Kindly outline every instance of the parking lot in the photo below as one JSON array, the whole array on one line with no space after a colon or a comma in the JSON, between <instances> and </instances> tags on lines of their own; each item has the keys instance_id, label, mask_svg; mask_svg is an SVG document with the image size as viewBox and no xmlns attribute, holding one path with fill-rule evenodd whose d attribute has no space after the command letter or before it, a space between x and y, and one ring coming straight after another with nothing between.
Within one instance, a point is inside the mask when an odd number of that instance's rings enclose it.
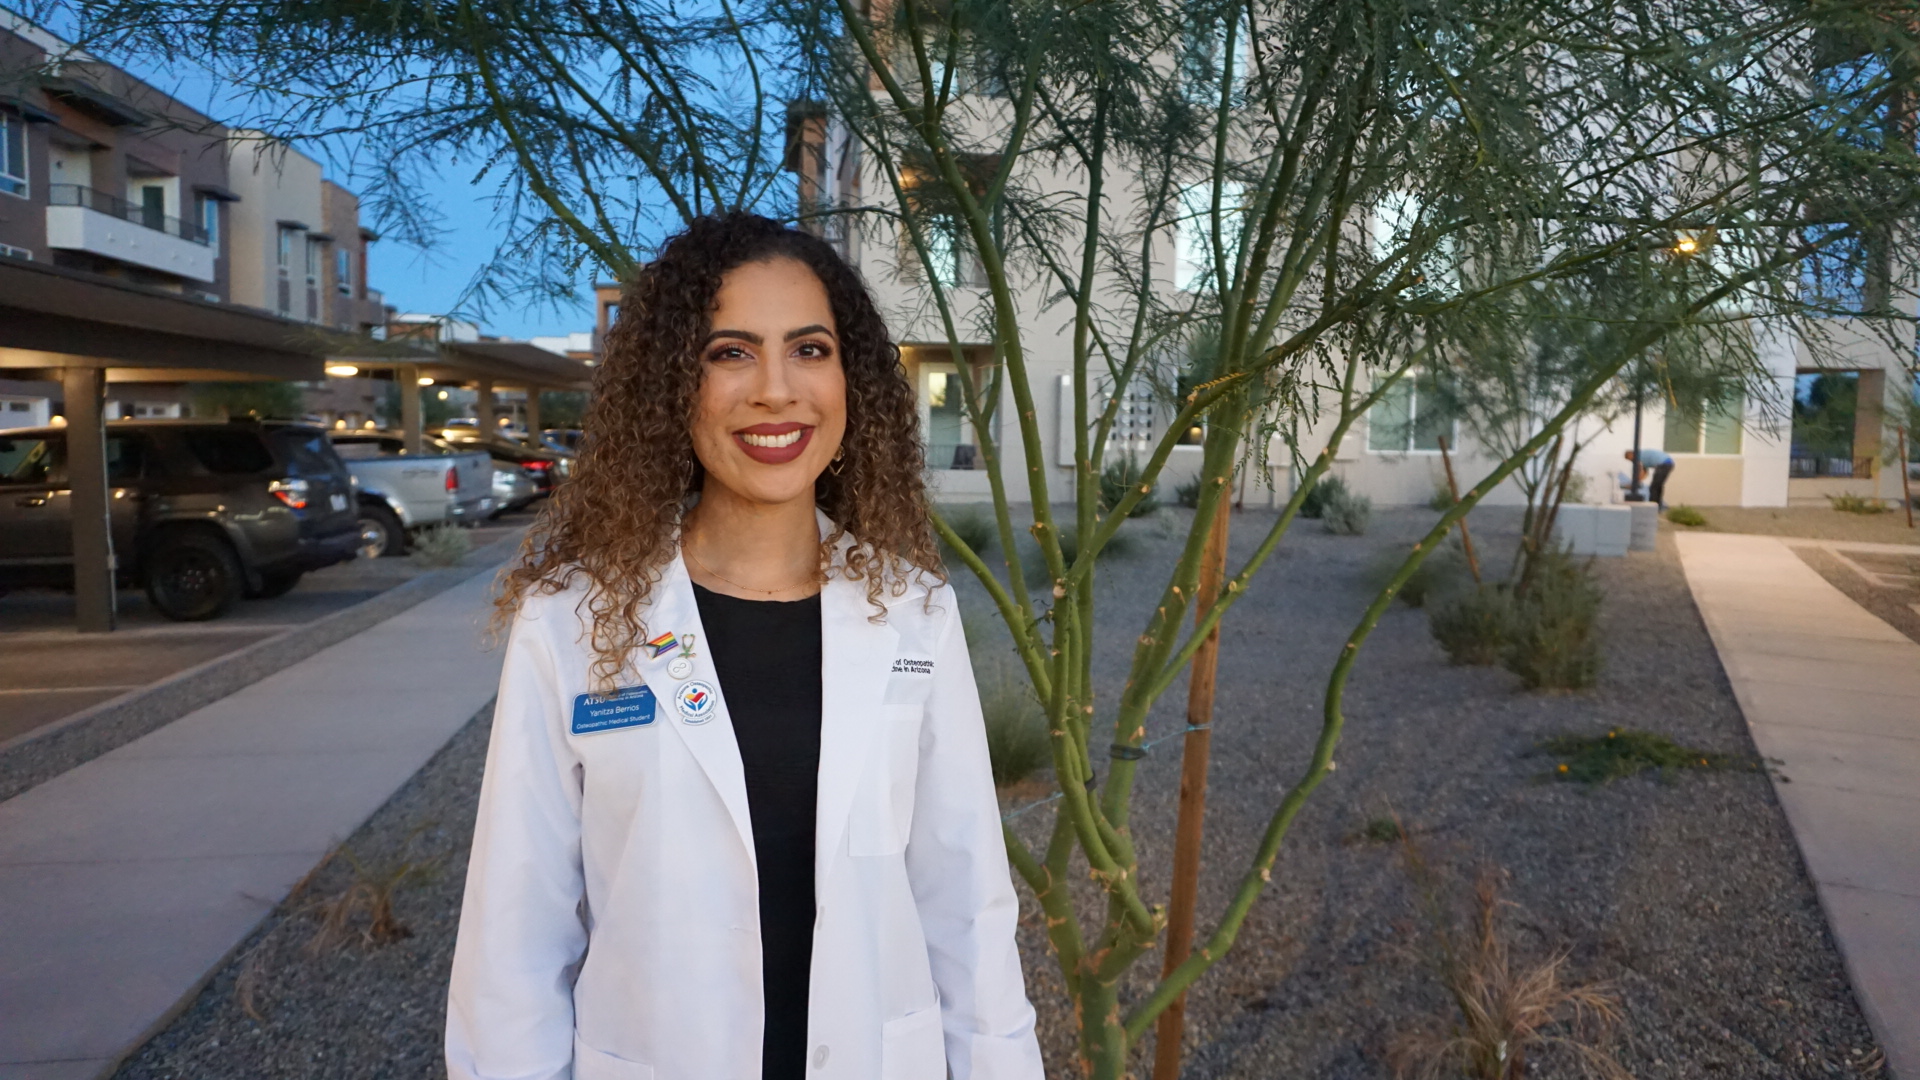
<instances>
[{"instance_id":1,"label":"parking lot","mask_svg":"<svg viewBox=\"0 0 1920 1080\"><path fill-rule=\"evenodd\" d=\"M204 622L176 623L158 614L138 589L118 592L118 630L110 634L81 634L74 630L73 594L28 588L0 595L0 746L63 718L369 600L432 569L403 556L374 560L358 559L306 574L292 590L279 598L244 600L222 617ZM531 511L507 515L469 531L476 551L516 534L533 520Z\"/></svg>"}]
</instances>

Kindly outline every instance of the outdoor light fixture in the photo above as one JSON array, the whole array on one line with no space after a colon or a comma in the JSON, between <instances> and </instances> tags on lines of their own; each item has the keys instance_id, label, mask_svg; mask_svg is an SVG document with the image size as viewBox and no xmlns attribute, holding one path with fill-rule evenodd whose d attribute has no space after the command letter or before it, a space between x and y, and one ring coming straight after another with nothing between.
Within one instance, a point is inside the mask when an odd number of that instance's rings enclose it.
<instances>
[{"instance_id":1,"label":"outdoor light fixture","mask_svg":"<svg viewBox=\"0 0 1920 1080\"><path fill-rule=\"evenodd\" d=\"M448 400L448 391L442 389L437 393L437 399L443 401Z\"/></svg>"},{"instance_id":2,"label":"outdoor light fixture","mask_svg":"<svg viewBox=\"0 0 1920 1080\"><path fill-rule=\"evenodd\" d=\"M336 419L334 426L337 429L345 429L347 425L343 417L342 419Z\"/></svg>"},{"instance_id":3,"label":"outdoor light fixture","mask_svg":"<svg viewBox=\"0 0 1920 1080\"><path fill-rule=\"evenodd\" d=\"M423 376L418 378L418 385L424 387L433 385L435 379ZM442 395L444 398L444 393Z\"/></svg>"},{"instance_id":4,"label":"outdoor light fixture","mask_svg":"<svg viewBox=\"0 0 1920 1080\"><path fill-rule=\"evenodd\" d=\"M64 428L68 422L64 415L56 414L51 417L49 422L51 427L60 428Z\"/></svg>"},{"instance_id":5,"label":"outdoor light fixture","mask_svg":"<svg viewBox=\"0 0 1920 1080\"><path fill-rule=\"evenodd\" d=\"M370 419L363 423L363 428L367 430L374 430L376 427L376 422Z\"/></svg>"},{"instance_id":6,"label":"outdoor light fixture","mask_svg":"<svg viewBox=\"0 0 1920 1080\"><path fill-rule=\"evenodd\" d=\"M359 375L359 370L357 366L350 364L330 364L325 367L326 375L345 378Z\"/></svg>"},{"instance_id":7,"label":"outdoor light fixture","mask_svg":"<svg viewBox=\"0 0 1920 1080\"><path fill-rule=\"evenodd\" d=\"M1698 242L1695 238L1688 236L1683 236L1675 243L1675 251L1682 255L1690 255L1696 252L1698 248Z\"/></svg>"}]
</instances>

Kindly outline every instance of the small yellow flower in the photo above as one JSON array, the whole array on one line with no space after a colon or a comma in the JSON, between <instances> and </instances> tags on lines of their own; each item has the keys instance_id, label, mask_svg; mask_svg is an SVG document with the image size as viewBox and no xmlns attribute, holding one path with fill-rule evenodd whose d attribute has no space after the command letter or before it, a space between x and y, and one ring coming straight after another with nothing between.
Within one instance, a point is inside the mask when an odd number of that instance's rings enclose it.
<instances>
[{"instance_id":1,"label":"small yellow flower","mask_svg":"<svg viewBox=\"0 0 1920 1080\"><path fill-rule=\"evenodd\" d=\"M1616 737L1616 732L1610 731L1608 735L1608 739L1612 739Z\"/></svg>"},{"instance_id":2,"label":"small yellow flower","mask_svg":"<svg viewBox=\"0 0 1920 1080\"><path fill-rule=\"evenodd\" d=\"M1569 766L1563 763L1558 766L1558 772L1565 773L1569 771Z\"/></svg>"}]
</instances>

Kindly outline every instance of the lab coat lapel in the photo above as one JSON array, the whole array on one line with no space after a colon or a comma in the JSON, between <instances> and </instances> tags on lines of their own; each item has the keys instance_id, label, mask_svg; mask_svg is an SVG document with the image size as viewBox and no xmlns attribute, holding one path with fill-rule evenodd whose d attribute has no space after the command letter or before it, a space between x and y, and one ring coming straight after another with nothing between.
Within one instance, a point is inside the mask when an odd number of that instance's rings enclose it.
<instances>
[{"instance_id":1,"label":"lab coat lapel","mask_svg":"<svg viewBox=\"0 0 1920 1080\"><path fill-rule=\"evenodd\" d=\"M672 679L667 668L677 649L654 660L642 653L641 670L647 685L654 688L658 705L722 799L752 863L754 856L753 836L742 761L725 698L711 658L710 639L702 626L692 584L678 553L655 588L659 598L648 618L648 629L654 632L695 633L693 671L687 680ZM697 681L708 685L717 699L713 715L705 723L688 724L679 709L678 694L682 688Z\"/></svg>"},{"instance_id":2,"label":"lab coat lapel","mask_svg":"<svg viewBox=\"0 0 1920 1080\"><path fill-rule=\"evenodd\" d=\"M822 720L816 831L816 884L824 883L839 851L843 851L855 790L871 754L881 752L884 730L881 703L899 635L888 623L874 624L865 582L846 579L838 572L847 543L844 539L835 560L835 570L822 592Z\"/></svg>"}]
</instances>

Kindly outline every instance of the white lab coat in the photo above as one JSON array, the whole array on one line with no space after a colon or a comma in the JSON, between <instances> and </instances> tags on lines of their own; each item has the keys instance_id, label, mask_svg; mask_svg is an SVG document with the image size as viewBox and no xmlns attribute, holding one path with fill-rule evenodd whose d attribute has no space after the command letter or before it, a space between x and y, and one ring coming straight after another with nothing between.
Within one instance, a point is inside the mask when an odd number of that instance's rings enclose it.
<instances>
[{"instance_id":1,"label":"white lab coat","mask_svg":"<svg viewBox=\"0 0 1920 1080\"><path fill-rule=\"evenodd\" d=\"M621 687L646 683L658 698L653 723L584 735L570 731L575 696L588 692L591 657L583 587L525 602L507 646L453 964L448 1008L447 1057L450 1080L758 1080L763 1011L756 866L743 769L723 698L707 723L689 724L678 711L670 652L654 659L644 648ZM874 623L864 583L832 576L822 592L822 723L817 810L815 927L810 976L808 1080L1040 1080L1043 1071L1014 939L1017 914L976 689L952 589L918 584L888 601L885 622ZM695 633L694 680L719 689L686 569L677 556L656 585L643 621L649 632Z\"/></svg>"}]
</instances>

